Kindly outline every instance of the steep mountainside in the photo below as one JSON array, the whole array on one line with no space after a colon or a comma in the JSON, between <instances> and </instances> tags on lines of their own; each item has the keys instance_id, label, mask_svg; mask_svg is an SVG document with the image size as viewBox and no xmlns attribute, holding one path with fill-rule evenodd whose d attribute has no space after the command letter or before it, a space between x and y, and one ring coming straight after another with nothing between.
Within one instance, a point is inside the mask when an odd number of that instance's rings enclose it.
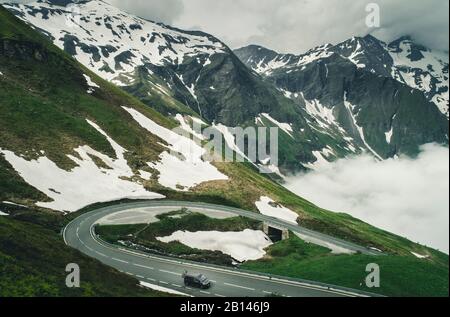
<instances>
[{"instance_id":1,"label":"steep mountainside","mask_svg":"<svg viewBox=\"0 0 450 317\"><path fill-rule=\"evenodd\" d=\"M213 36L200 32L184 31L130 15L102 1L84 1L75 5L70 1L41 0L28 5L6 5L9 10L48 36L58 46L103 78L121 87L152 107L165 114L197 114L210 124L220 124L221 130L236 126L281 126L280 170L271 168L277 173L290 173L347 155L368 151L380 158L388 158L403 153L415 155L419 146L429 142L448 143L448 122L442 113L448 115L448 57L430 51L405 37L388 45L370 36L352 39L335 46L327 45L316 48L300 56L283 55L254 45L234 52ZM257 72L253 72L243 65L239 58ZM264 81L260 75L269 79Z\"/></svg>"},{"instance_id":2,"label":"steep mountainside","mask_svg":"<svg viewBox=\"0 0 450 317\"><path fill-rule=\"evenodd\" d=\"M276 99L279 93L271 87L266 85L244 67L225 44L205 33L184 31L130 15L102 1L84 1L75 6L69 1L38 1L28 5L7 5L9 9L18 16L30 23L50 37L54 43L103 78L136 94L150 103L157 97L171 95L210 122L216 120L228 125L235 125L254 118L262 112L267 112L278 103ZM246 112L238 108L243 104L247 106ZM180 106L178 110L188 111Z\"/></svg>"},{"instance_id":3,"label":"steep mountainside","mask_svg":"<svg viewBox=\"0 0 450 317\"><path fill-rule=\"evenodd\" d=\"M330 160L350 154L359 153L366 148L365 144L352 138L350 134L339 127L326 127L307 111L306 105L299 97L300 107L281 91L245 66L227 46L206 33L183 31L132 16L102 1L85 1L75 6L70 2L39 1L28 5L6 5L9 10L48 36L58 46L103 78L122 87L148 105L165 114L196 114L211 124L217 124L220 131L227 131L227 127L242 126L254 126L281 127L280 146L280 170L272 168L277 174L301 170L315 162L323 161L322 153Z\"/></svg>"},{"instance_id":4,"label":"steep mountainside","mask_svg":"<svg viewBox=\"0 0 450 317\"><path fill-rule=\"evenodd\" d=\"M193 141L186 138L176 139L177 135L169 129L177 126L176 122L166 118L90 72L43 38L4 13L8 19L2 19L0 33L0 97L2 110L0 116L0 163L2 176L0 180L0 199L10 199L21 193L20 198L36 202L42 207L64 211L73 211L96 202L127 198L146 198L151 199L164 197L145 188L146 184L158 179L167 188L187 189L206 181L228 179L209 163L188 161L172 155L176 141L190 145L193 150L192 156L199 158L203 153L202 148ZM184 174L174 178L169 174L178 168L185 170ZM179 149L180 155L191 155L186 149ZM34 192L24 181L40 191ZM149 131L142 128L144 122Z\"/></svg>"},{"instance_id":5,"label":"steep mountainside","mask_svg":"<svg viewBox=\"0 0 450 317\"><path fill-rule=\"evenodd\" d=\"M354 38L337 45L325 45L314 49L302 55L282 54L257 46L249 46L234 51L241 60L276 86L302 107L306 100L306 111L326 128L344 129L358 144L362 144L376 156L381 158L392 157L400 153L415 154L418 145L430 142L448 144L448 91L448 54L431 51L412 42L411 38L402 38L388 45L369 35L363 38Z\"/></svg>"}]
</instances>

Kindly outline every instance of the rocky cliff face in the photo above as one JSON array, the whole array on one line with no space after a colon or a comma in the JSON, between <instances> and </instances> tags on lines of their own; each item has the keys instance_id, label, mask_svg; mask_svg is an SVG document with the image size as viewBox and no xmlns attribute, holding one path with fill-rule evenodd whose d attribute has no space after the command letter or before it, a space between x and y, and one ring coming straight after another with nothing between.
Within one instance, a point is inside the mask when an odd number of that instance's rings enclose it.
<instances>
[{"instance_id":1,"label":"rocky cliff face","mask_svg":"<svg viewBox=\"0 0 450 317\"><path fill-rule=\"evenodd\" d=\"M303 108L321 124L323 129L337 131L342 129L360 146L366 148L377 157L386 158L402 153L413 155L417 153L418 145L431 142L448 144L448 66L444 54L436 53L414 43L408 38L403 38L388 45L371 36L360 38L354 38L334 46L330 45L321 46L302 55L279 54L258 46L250 46L235 51L242 61L259 73Z\"/></svg>"}]
</instances>

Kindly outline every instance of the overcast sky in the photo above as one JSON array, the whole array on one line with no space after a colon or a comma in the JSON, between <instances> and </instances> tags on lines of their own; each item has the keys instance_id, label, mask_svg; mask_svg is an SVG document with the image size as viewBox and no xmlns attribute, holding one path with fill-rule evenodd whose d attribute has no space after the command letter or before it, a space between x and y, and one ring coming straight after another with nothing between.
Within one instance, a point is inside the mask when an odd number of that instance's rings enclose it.
<instances>
[{"instance_id":1,"label":"overcast sky","mask_svg":"<svg viewBox=\"0 0 450 317\"><path fill-rule=\"evenodd\" d=\"M355 35L364 35L371 33L386 41L392 40L404 35L411 35L418 41L430 47L448 51L449 43L449 0L281 0L119 0L105 0L127 11L149 19L188 29L198 29L217 36L231 47L236 48L249 44L259 44L283 52L301 53L313 47L326 43L336 43L347 39ZM365 23L367 14L365 9L368 3L378 3L381 10L381 27L377 29L368 28Z\"/></svg>"}]
</instances>

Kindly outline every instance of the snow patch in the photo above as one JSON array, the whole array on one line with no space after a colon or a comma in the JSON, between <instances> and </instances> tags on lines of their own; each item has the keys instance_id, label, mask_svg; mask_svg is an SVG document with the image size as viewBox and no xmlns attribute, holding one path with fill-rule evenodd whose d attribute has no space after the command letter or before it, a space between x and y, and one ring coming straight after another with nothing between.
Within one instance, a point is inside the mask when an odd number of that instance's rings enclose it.
<instances>
[{"instance_id":1,"label":"snow patch","mask_svg":"<svg viewBox=\"0 0 450 317\"><path fill-rule=\"evenodd\" d=\"M256 206L261 213L261 214L282 220L297 225L297 220L299 216L298 214L283 206L276 204L271 198L262 196L259 201L255 202Z\"/></svg>"},{"instance_id":2,"label":"snow patch","mask_svg":"<svg viewBox=\"0 0 450 317\"><path fill-rule=\"evenodd\" d=\"M226 143L229 148L235 152L235 153L243 158L248 159L248 158L237 145L235 140L235 136L232 132L231 129L233 129L222 124L215 124L214 122L213 127L220 132L223 136Z\"/></svg>"},{"instance_id":3,"label":"snow patch","mask_svg":"<svg viewBox=\"0 0 450 317\"><path fill-rule=\"evenodd\" d=\"M100 88L100 86L99 86L94 82L92 80L88 75L84 74L83 75L86 81L89 88L87 91L87 93L92 94L94 91L95 93L95 88Z\"/></svg>"},{"instance_id":4,"label":"snow patch","mask_svg":"<svg viewBox=\"0 0 450 317\"><path fill-rule=\"evenodd\" d=\"M146 130L167 142L168 151L163 152L160 156L160 162L149 163L149 166L159 171L159 183L164 186L176 190L185 191L204 182L220 180L228 180L227 176L218 171L218 169L210 163L202 160L202 156L206 154L206 150L189 138L180 135L166 128L159 125L136 110L131 108L123 107L133 118L137 122ZM181 155L173 155L178 152Z\"/></svg>"},{"instance_id":5,"label":"snow patch","mask_svg":"<svg viewBox=\"0 0 450 317\"><path fill-rule=\"evenodd\" d=\"M416 258L423 259L427 259L430 257L427 255L423 255L413 252L410 253L416 257Z\"/></svg>"},{"instance_id":6,"label":"snow patch","mask_svg":"<svg viewBox=\"0 0 450 317\"><path fill-rule=\"evenodd\" d=\"M261 118L261 116L265 118L270 121L281 129L287 134L291 137L294 138L293 135L293 130L291 124L286 123L282 123L271 117L270 115L266 113L262 113L260 116ZM259 118L255 119L258 120L258 119Z\"/></svg>"},{"instance_id":7,"label":"snow patch","mask_svg":"<svg viewBox=\"0 0 450 317\"><path fill-rule=\"evenodd\" d=\"M7 201L4 201L1 203L9 205L14 206L25 208L29 208L27 206L11 202Z\"/></svg>"},{"instance_id":8,"label":"snow patch","mask_svg":"<svg viewBox=\"0 0 450 317\"><path fill-rule=\"evenodd\" d=\"M255 71L260 74L264 74L269 75L275 70L281 68L282 68L289 64L290 60L291 59L286 59L285 55L280 55L275 58L274 59L267 62L266 63L265 58L260 61L259 61L254 70Z\"/></svg>"},{"instance_id":9,"label":"snow patch","mask_svg":"<svg viewBox=\"0 0 450 317\"><path fill-rule=\"evenodd\" d=\"M313 62L317 60L330 57L333 53L327 49L331 46L328 44L325 45L321 46L314 49L301 56L297 64L297 66L303 66Z\"/></svg>"},{"instance_id":10,"label":"snow patch","mask_svg":"<svg viewBox=\"0 0 450 317\"><path fill-rule=\"evenodd\" d=\"M359 62L357 58L358 56L363 54L361 43L358 40L357 46L355 50L348 58L349 60L359 68L361 69L366 67L366 65L362 63Z\"/></svg>"},{"instance_id":11,"label":"snow patch","mask_svg":"<svg viewBox=\"0 0 450 317\"><path fill-rule=\"evenodd\" d=\"M194 162L189 160L184 160L172 155L167 152L163 152L160 156L160 162L150 163L148 165L160 172L159 183L164 186L179 191L187 191L192 188L205 182L217 180L228 180L228 177L218 171L214 166L207 162L199 161Z\"/></svg>"},{"instance_id":12,"label":"snow patch","mask_svg":"<svg viewBox=\"0 0 450 317\"><path fill-rule=\"evenodd\" d=\"M67 155L77 166L69 171L61 169L44 155L35 160L28 161L12 152L7 150L0 149L5 158L27 183L44 193L54 201L50 202L38 202L36 206L62 211L73 212L93 203L113 201L123 199L154 199L165 198L161 194L149 192L139 184L123 179L134 175L132 171L124 157L125 150L113 140L95 123L87 121L92 126L108 140L115 151L117 159L113 159L87 146L83 146L73 149L79 156ZM104 162L110 169L98 168L91 156L96 157Z\"/></svg>"},{"instance_id":13,"label":"snow patch","mask_svg":"<svg viewBox=\"0 0 450 317\"><path fill-rule=\"evenodd\" d=\"M326 148L321 151L313 151L312 153L313 155L316 159L316 161L312 163L304 164L305 166L306 167L313 170L317 170L325 166L331 165L330 164L330 162L326 159L328 156L328 154L333 153L327 148Z\"/></svg>"},{"instance_id":14,"label":"snow patch","mask_svg":"<svg viewBox=\"0 0 450 317\"><path fill-rule=\"evenodd\" d=\"M257 260L265 256L266 252L263 250L273 244L271 240L261 231L247 229L241 232L220 232L216 231L196 232L178 231L167 237L157 237L157 240L166 243L177 241L190 247L203 250L220 251L231 256L236 260L240 262L251 260Z\"/></svg>"},{"instance_id":15,"label":"snow patch","mask_svg":"<svg viewBox=\"0 0 450 317\"><path fill-rule=\"evenodd\" d=\"M383 160L381 156L368 144L365 138L364 129L360 126L358 125L357 120L354 113L355 106L350 103L347 98L347 92L345 92L344 99L344 103L349 113L351 118L354 125L357 129L360 137L367 149L376 157L381 160Z\"/></svg>"},{"instance_id":16,"label":"snow patch","mask_svg":"<svg viewBox=\"0 0 450 317\"><path fill-rule=\"evenodd\" d=\"M88 86L95 88L100 88L100 86L95 83L90 77L91 76L89 76L85 74L83 74L83 75L86 80Z\"/></svg>"},{"instance_id":17,"label":"snow patch","mask_svg":"<svg viewBox=\"0 0 450 317\"><path fill-rule=\"evenodd\" d=\"M389 144L391 144L392 139L394 131L392 126L391 130L385 133L386 138L386 142Z\"/></svg>"},{"instance_id":18,"label":"snow patch","mask_svg":"<svg viewBox=\"0 0 450 317\"><path fill-rule=\"evenodd\" d=\"M192 120L192 117L189 116L187 117L182 116L184 115L178 114L174 118L179 122L182 129L191 134L195 137L200 140L204 140L205 138L201 132L201 128L202 124L196 121ZM194 130L194 125L197 125L199 128L198 132ZM191 119L193 123L193 125L188 124L187 120Z\"/></svg>"},{"instance_id":19,"label":"snow patch","mask_svg":"<svg viewBox=\"0 0 450 317\"><path fill-rule=\"evenodd\" d=\"M269 164L263 164L265 163L258 165L262 172L269 174L275 174L282 178L286 177L281 173L281 172L278 166L271 164L267 165ZM265 160L266 162L270 161L270 158L269 158Z\"/></svg>"},{"instance_id":20,"label":"snow patch","mask_svg":"<svg viewBox=\"0 0 450 317\"><path fill-rule=\"evenodd\" d=\"M145 180L150 180L152 176L153 175L149 172L143 170L139 170L139 176Z\"/></svg>"}]
</instances>

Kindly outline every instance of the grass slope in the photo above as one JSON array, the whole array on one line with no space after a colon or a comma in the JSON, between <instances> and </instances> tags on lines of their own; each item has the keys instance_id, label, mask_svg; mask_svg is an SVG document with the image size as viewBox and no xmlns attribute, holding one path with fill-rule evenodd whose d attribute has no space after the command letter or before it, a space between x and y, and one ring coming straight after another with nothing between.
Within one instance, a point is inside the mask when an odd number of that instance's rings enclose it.
<instances>
[{"instance_id":1,"label":"grass slope","mask_svg":"<svg viewBox=\"0 0 450 317\"><path fill-rule=\"evenodd\" d=\"M448 288L448 259L442 258L440 262L436 262L409 257L389 256L376 257L363 255L331 255L329 250L306 243L293 235L290 239L276 244L268 248L268 257L262 260L245 263L243 268L267 273L317 281L390 296L419 297L424 296L439 297L448 297L449 293ZM377 263L380 267L381 285L380 289L370 289L365 286L366 266L370 263Z\"/></svg>"},{"instance_id":2,"label":"grass slope","mask_svg":"<svg viewBox=\"0 0 450 317\"><path fill-rule=\"evenodd\" d=\"M119 241L141 246L143 251L183 258L195 261L223 265L232 265L233 261L231 257L220 252L204 250L194 249L178 242L164 243L157 240L157 237L169 236L176 231L187 231L191 232L204 231L218 231L222 232L235 231L242 231L246 229L259 229L263 224L243 217L237 217L226 219L213 219L201 214L193 213L187 213L181 210L166 214L157 216L161 221L149 224L133 225L102 225L96 227L96 232L107 242L120 245Z\"/></svg>"},{"instance_id":3,"label":"grass slope","mask_svg":"<svg viewBox=\"0 0 450 317\"><path fill-rule=\"evenodd\" d=\"M66 246L57 232L27 221L20 221L3 215L0 219L0 297L67 297L94 296L133 297L137 296L142 297L166 296L166 294L145 290L138 286L138 281L96 261ZM68 263L76 263L80 266L81 288L67 288L65 284L66 275L65 268ZM51 219L46 219L51 223Z\"/></svg>"},{"instance_id":4,"label":"grass slope","mask_svg":"<svg viewBox=\"0 0 450 317\"><path fill-rule=\"evenodd\" d=\"M162 141L143 130L121 107L125 105L133 107L163 126L175 128L175 122L166 118L109 83L99 78L50 43L44 38L11 15L8 11L0 7L0 68L1 73L0 80L0 147L12 151L29 159L37 158L44 150L46 156L62 168L69 169L75 164L67 158L67 154L75 155L74 148L87 144L96 150L113 157L115 153L106 139L87 123L85 119L90 119L98 124L114 139L125 148L131 150L132 154L128 155L129 165L136 169L146 166L145 162L156 160L163 148L157 143ZM25 200L36 201L37 197L42 198L42 194L32 193L4 159L0 157L0 174L5 175L0 182L0 199L11 199L18 196ZM100 87L92 94L87 93L88 86L83 74L89 75Z\"/></svg>"}]
</instances>

